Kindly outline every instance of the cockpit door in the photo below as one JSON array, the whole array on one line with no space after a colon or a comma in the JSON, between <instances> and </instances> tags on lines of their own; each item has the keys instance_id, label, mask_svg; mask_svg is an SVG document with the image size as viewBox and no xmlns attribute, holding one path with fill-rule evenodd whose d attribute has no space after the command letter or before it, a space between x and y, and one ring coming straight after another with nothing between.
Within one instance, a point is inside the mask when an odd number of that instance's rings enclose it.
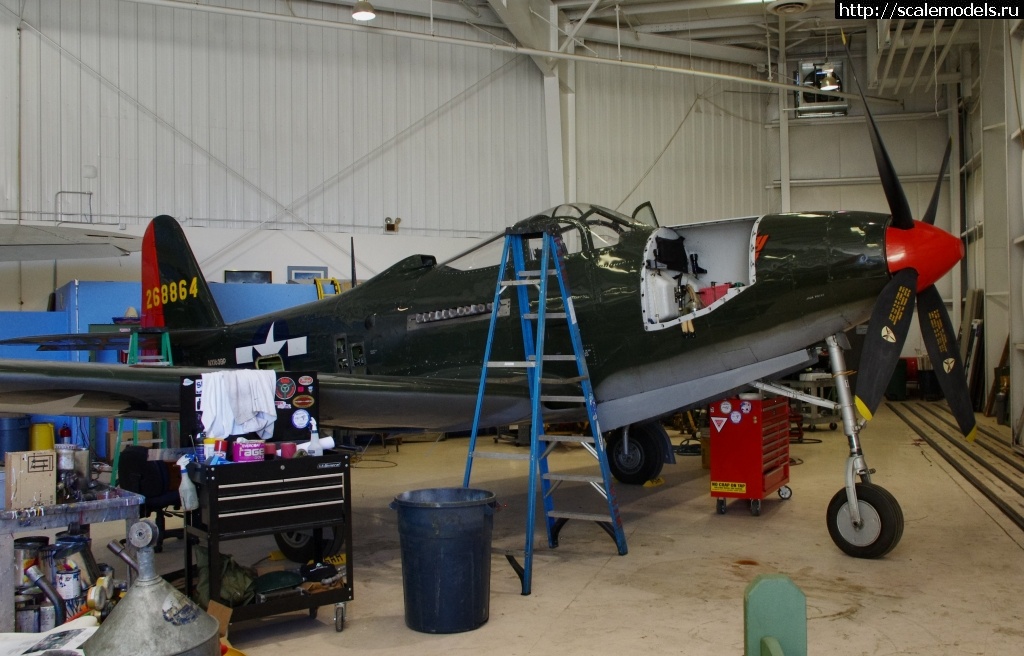
<instances>
[{"instance_id":1,"label":"cockpit door","mask_svg":"<svg viewBox=\"0 0 1024 656\"><path fill-rule=\"evenodd\" d=\"M655 228L660 227L651 202L647 201L638 206L633 212L632 217L635 220Z\"/></svg>"}]
</instances>

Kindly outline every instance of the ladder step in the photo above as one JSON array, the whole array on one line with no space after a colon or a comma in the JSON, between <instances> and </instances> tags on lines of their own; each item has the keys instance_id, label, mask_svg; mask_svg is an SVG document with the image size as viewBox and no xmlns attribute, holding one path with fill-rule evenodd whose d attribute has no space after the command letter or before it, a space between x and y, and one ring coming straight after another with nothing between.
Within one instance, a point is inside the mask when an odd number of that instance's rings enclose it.
<instances>
[{"instance_id":1,"label":"ladder step","mask_svg":"<svg viewBox=\"0 0 1024 656\"><path fill-rule=\"evenodd\" d=\"M531 280L527 279L523 280L518 279L516 280L504 280L500 282L500 285L504 287L521 286L525 286L527 285L534 286L538 284L536 280Z\"/></svg>"},{"instance_id":2,"label":"ladder step","mask_svg":"<svg viewBox=\"0 0 1024 656\"><path fill-rule=\"evenodd\" d=\"M603 483L602 477L593 475L571 474L563 474L550 473L542 475L543 479L554 481L569 481L591 483Z\"/></svg>"},{"instance_id":3,"label":"ladder step","mask_svg":"<svg viewBox=\"0 0 1024 656\"><path fill-rule=\"evenodd\" d=\"M566 378L541 378L541 384L570 384L579 383L589 379L589 376L576 376L578 377Z\"/></svg>"},{"instance_id":4,"label":"ladder step","mask_svg":"<svg viewBox=\"0 0 1024 656\"><path fill-rule=\"evenodd\" d=\"M475 458L509 460L522 460L526 461L530 460L530 455L523 453L491 452L486 452L474 451L471 456Z\"/></svg>"},{"instance_id":5,"label":"ladder step","mask_svg":"<svg viewBox=\"0 0 1024 656\"><path fill-rule=\"evenodd\" d=\"M538 439L549 442L568 443L588 443L593 444L595 439L591 436L579 435L557 435L539 434Z\"/></svg>"},{"instance_id":6,"label":"ladder step","mask_svg":"<svg viewBox=\"0 0 1024 656\"><path fill-rule=\"evenodd\" d=\"M585 397L581 396L571 396L549 395L541 395L539 400L546 402L558 402L581 403L585 403L586 401Z\"/></svg>"},{"instance_id":7,"label":"ladder step","mask_svg":"<svg viewBox=\"0 0 1024 656\"><path fill-rule=\"evenodd\" d=\"M547 319L563 319L567 318L567 314L564 312L546 312L545 317ZM523 316L528 319L538 319L539 317L538 313L524 313Z\"/></svg>"},{"instance_id":8,"label":"ladder step","mask_svg":"<svg viewBox=\"0 0 1024 656\"><path fill-rule=\"evenodd\" d=\"M565 355L545 354L542 359L545 361L575 361L576 357L573 355Z\"/></svg>"},{"instance_id":9,"label":"ladder step","mask_svg":"<svg viewBox=\"0 0 1024 656\"><path fill-rule=\"evenodd\" d=\"M554 518L575 519L589 521L593 521L601 523L610 523L610 517L606 514L586 513L552 510L547 513L548 517Z\"/></svg>"},{"instance_id":10,"label":"ladder step","mask_svg":"<svg viewBox=\"0 0 1024 656\"><path fill-rule=\"evenodd\" d=\"M486 364L490 368L535 368L536 364L534 361L491 361Z\"/></svg>"}]
</instances>

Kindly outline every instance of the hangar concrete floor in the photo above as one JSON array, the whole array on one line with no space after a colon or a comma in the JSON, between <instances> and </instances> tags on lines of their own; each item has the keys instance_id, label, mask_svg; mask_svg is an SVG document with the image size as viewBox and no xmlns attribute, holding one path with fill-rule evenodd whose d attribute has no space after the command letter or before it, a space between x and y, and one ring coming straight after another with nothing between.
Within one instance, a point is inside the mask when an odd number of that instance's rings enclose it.
<instances>
[{"instance_id":1,"label":"hangar concrete floor","mask_svg":"<svg viewBox=\"0 0 1024 656\"><path fill-rule=\"evenodd\" d=\"M229 635L236 647L249 655L372 653L429 655L459 653L544 654L683 653L690 655L742 654L744 588L760 573L787 573L807 595L809 654L1020 654L1024 633L1020 612L1024 583L1024 533L973 488L885 405L862 435L868 464L877 470L874 481L890 490L901 503L907 524L901 543L883 560L858 560L842 554L829 539L824 520L826 505L841 485L847 448L840 431L821 430L805 435L823 442L792 445L791 500L766 499L761 516L753 517L744 501L731 502L726 515L717 515L700 457L688 456L663 471L664 484L656 487L617 486L630 552L619 557L610 538L593 524L569 522L556 549L548 549L542 531L537 535L532 596L521 596L519 580L500 554L492 558L490 621L474 631L444 635L423 634L405 627L397 515L387 504L405 490L460 485L466 457L466 439L433 442L407 438L397 452L372 445L353 471L355 598L348 605L344 632L334 632L332 608L322 608L316 620L300 613L234 624ZM487 461L475 466L473 486L495 492L502 508L494 520L494 548L521 548L524 524L525 466L522 462ZM249 564L264 558L275 545L269 537L228 544L238 561ZM166 570L181 567L182 543L170 539L157 562ZM983 426L1007 440L1010 430L980 416ZM570 450L552 457L580 458L580 467L586 466L586 456Z\"/></svg>"}]
</instances>

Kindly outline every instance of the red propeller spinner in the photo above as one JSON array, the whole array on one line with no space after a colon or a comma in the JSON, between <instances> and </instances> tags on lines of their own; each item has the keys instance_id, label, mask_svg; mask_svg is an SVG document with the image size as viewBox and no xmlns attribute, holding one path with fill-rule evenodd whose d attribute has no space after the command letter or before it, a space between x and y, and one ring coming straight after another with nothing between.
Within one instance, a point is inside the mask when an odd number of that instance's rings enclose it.
<instances>
[{"instance_id":1,"label":"red propeller spinner","mask_svg":"<svg viewBox=\"0 0 1024 656\"><path fill-rule=\"evenodd\" d=\"M918 275L916 291L920 293L933 284L953 268L964 256L963 242L957 237L933 225L919 221L914 221L913 229L908 230L889 227L886 231L886 257L889 273L894 274L901 270L911 268L917 271Z\"/></svg>"}]
</instances>

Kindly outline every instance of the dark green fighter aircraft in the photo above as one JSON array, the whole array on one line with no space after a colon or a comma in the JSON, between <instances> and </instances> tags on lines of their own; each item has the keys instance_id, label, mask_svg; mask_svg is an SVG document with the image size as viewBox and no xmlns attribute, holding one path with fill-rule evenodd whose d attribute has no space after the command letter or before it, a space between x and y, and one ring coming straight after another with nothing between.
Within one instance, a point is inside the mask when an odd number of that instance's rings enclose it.
<instances>
[{"instance_id":1,"label":"dark green fighter aircraft","mask_svg":"<svg viewBox=\"0 0 1024 656\"><path fill-rule=\"evenodd\" d=\"M753 384L771 387L769 381L817 362L817 347L826 343L835 373L844 429L850 443L845 484L828 507L829 531L839 548L856 557L881 557L897 544L904 528L900 507L889 493L872 482L861 450L855 404L867 419L876 410L907 333L916 299L924 337L942 386L965 436L974 433L974 420L950 322L934 284L964 255L960 239L934 227L938 190L922 221L915 221L871 119L870 132L891 214L830 211L767 215L664 227L646 203L629 216L595 205L565 204L519 222L512 229L529 234L556 233L564 248L564 263L613 472L621 482L640 483L657 476L674 452L657 419L678 410L698 406ZM523 359L518 313L508 301L494 302L503 234L443 263L426 254L409 257L348 292L272 314L225 325L176 219L162 215L151 222L143 239L143 331L169 332L175 367L0 361L0 392L23 413L45 405L47 413L140 416L175 415L178 411L180 377L218 368L271 367L319 372L321 425L354 429L460 431L471 427L489 322L499 321L491 359ZM489 382L480 424L484 427L529 422L530 408L525 379ZM871 319L855 401L843 359L844 331ZM566 327L548 326L548 352L573 353ZM549 421L580 421L581 409L551 405L544 414ZM545 377L575 375L546 366Z\"/></svg>"}]
</instances>

